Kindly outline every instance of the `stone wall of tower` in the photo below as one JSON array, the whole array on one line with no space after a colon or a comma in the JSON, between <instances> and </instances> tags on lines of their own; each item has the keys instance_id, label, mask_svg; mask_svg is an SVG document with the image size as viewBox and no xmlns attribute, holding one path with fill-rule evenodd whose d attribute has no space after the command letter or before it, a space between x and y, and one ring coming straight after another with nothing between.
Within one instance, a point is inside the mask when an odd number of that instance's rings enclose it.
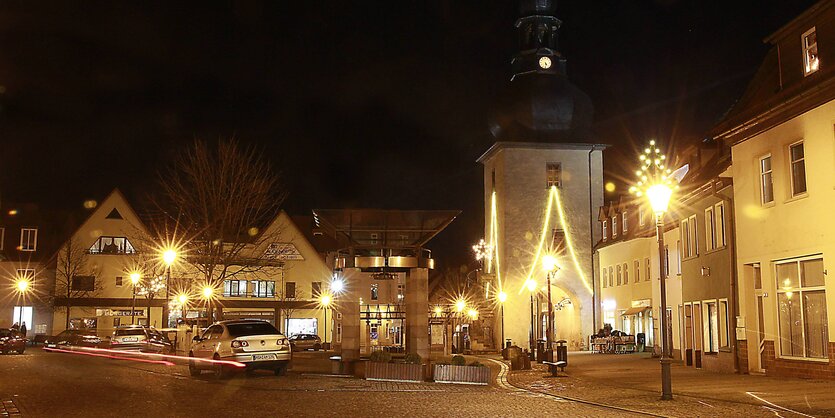
<instances>
[{"instance_id":1,"label":"stone wall of tower","mask_svg":"<svg viewBox=\"0 0 835 418\"><path fill-rule=\"evenodd\" d=\"M531 318L530 292L523 285L531 270L541 289L546 277L539 266L532 266L543 227L549 193L546 183L546 164L561 163L562 186L560 192L569 235L576 254L578 269L568 251L560 260L562 268L552 286L552 301L557 302L564 296L570 297L572 304L555 314L557 339L566 339L572 349L584 348L588 335L594 331L593 276L592 247L600 238L596 222L597 209L603 201L602 147L582 144L498 143L481 160L485 169L485 235L489 238L494 171L497 208L499 265L504 291L509 295L505 307L505 336L521 347L528 347ZM551 230L559 224L555 205L545 242L552 240ZM500 329L498 322L495 329Z\"/></svg>"}]
</instances>

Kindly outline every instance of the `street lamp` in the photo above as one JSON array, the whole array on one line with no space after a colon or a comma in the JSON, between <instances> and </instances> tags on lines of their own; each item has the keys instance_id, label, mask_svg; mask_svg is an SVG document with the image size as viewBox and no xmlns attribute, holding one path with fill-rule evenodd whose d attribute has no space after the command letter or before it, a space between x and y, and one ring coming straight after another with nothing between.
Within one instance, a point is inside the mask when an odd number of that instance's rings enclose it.
<instances>
[{"instance_id":1,"label":"street lamp","mask_svg":"<svg viewBox=\"0 0 835 418\"><path fill-rule=\"evenodd\" d=\"M168 248L163 250L161 257L167 268L166 271L165 294L166 295L165 302L163 309L163 323L166 328L169 323L169 314L168 309L170 294L170 283L171 267L177 257L177 252L172 248Z\"/></svg>"},{"instance_id":2,"label":"street lamp","mask_svg":"<svg viewBox=\"0 0 835 418\"><path fill-rule=\"evenodd\" d=\"M323 346L326 347L325 350L327 350L327 316L328 309L331 304L332 300L331 296L327 294L320 295L320 302L319 300L320 305L324 308L324 337Z\"/></svg>"},{"instance_id":3,"label":"street lamp","mask_svg":"<svg viewBox=\"0 0 835 418\"><path fill-rule=\"evenodd\" d=\"M526 282L526 286L530 294L531 323L530 326L529 340L530 350L529 354L533 360L535 341L535 316L534 293L537 288L537 284L535 280L529 278Z\"/></svg>"},{"instance_id":4,"label":"street lamp","mask_svg":"<svg viewBox=\"0 0 835 418\"><path fill-rule=\"evenodd\" d=\"M498 299L501 305L500 307L501 323L501 339L500 343L503 348L505 344L504 331L504 304L507 299L507 294L503 291L498 292Z\"/></svg>"},{"instance_id":5,"label":"street lamp","mask_svg":"<svg viewBox=\"0 0 835 418\"><path fill-rule=\"evenodd\" d=\"M546 335L546 356L550 356L553 331L553 306L551 298L551 282L552 278L559 270L556 258L550 254L544 256L542 262L543 269L546 273L547 300L548 304L548 315ZM547 361L553 361L553 359L549 357Z\"/></svg>"},{"instance_id":6,"label":"street lamp","mask_svg":"<svg viewBox=\"0 0 835 418\"><path fill-rule=\"evenodd\" d=\"M650 141L649 145L639 157L641 164L641 169L636 172L639 180L636 185L630 188L630 192L639 197L645 196L655 215L656 225L656 232L659 254L660 276L660 304L659 308L661 333L661 356L662 400L669 400L673 399L671 384L671 342L668 337L667 330L669 326L667 315L666 272L665 248L663 233L663 218L668 209L674 190L678 188L677 183L687 170L687 165L673 173L670 169L665 167L665 157L656 146L655 141Z\"/></svg>"},{"instance_id":7,"label":"street lamp","mask_svg":"<svg viewBox=\"0 0 835 418\"><path fill-rule=\"evenodd\" d=\"M177 298L177 301L180 307L181 317L182 320L185 321L186 315L186 311L187 305L189 298L187 294L179 294Z\"/></svg>"},{"instance_id":8,"label":"street lamp","mask_svg":"<svg viewBox=\"0 0 835 418\"><path fill-rule=\"evenodd\" d=\"M141 278L140 273L136 272L132 272L129 276L131 281L132 287L132 300L131 321L131 325L135 325L135 314L136 302L137 286Z\"/></svg>"},{"instance_id":9,"label":"street lamp","mask_svg":"<svg viewBox=\"0 0 835 418\"><path fill-rule=\"evenodd\" d=\"M202 288L201 294L204 301L205 309L207 317L207 325L208 327L211 323L209 316L209 312L208 307L210 300L214 297L215 289L211 286L207 285Z\"/></svg>"}]
</instances>

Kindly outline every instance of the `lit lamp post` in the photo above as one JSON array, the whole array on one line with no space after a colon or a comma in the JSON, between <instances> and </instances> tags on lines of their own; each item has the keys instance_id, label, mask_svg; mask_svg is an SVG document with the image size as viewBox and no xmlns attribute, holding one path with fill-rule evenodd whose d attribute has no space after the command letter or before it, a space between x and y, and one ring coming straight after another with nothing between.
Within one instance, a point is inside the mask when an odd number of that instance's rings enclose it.
<instances>
[{"instance_id":1,"label":"lit lamp post","mask_svg":"<svg viewBox=\"0 0 835 418\"><path fill-rule=\"evenodd\" d=\"M552 354L552 336L554 331L553 326L553 306L551 298L551 282L552 278L559 270L556 258L551 255L547 255L543 257L542 264L543 268L546 273L547 301L548 305L548 314L546 336L546 359L549 361L553 361Z\"/></svg>"},{"instance_id":2,"label":"lit lamp post","mask_svg":"<svg viewBox=\"0 0 835 418\"><path fill-rule=\"evenodd\" d=\"M466 301L460 298L456 300L455 305L456 316L455 317L456 320L453 324L453 336L456 332L455 329L461 325L461 318L464 314L464 311L466 307ZM457 331L458 335L458 353L463 353L464 347L463 348L464 339L462 334L462 330Z\"/></svg>"},{"instance_id":3,"label":"lit lamp post","mask_svg":"<svg viewBox=\"0 0 835 418\"><path fill-rule=\"evenodd\" d=\"M177 298L177 302L179 304L181 316L180 314L181 319L184 323L185 322L187 306L189 298L187 294L179 294Z\"/></svg>"},{"instance_id":4,"label":"lit lamp post","mask_svg":"<svg viewBox=\"0 0 835 418\"><path fill-rule=\"evenodd\" d=\"M201 291L204 302L205 311L207 316L207 328L211 323L211 318L209 318L209 308L208 310L209 303L214 296L214 288L208 285L203 287L202 291Z\"/></svg>"},{"instance_id":5,"label":"lit lamp post","mask_svg":"<svg viewBox=\"0 0 835 418\"><path fill-rule=\"evenodd\" d=\"M531 319L529 339L530 349L529 355L532 361L534 359L535 335L535 315L534 294L535 290L536 292L537 285L536 281L532 279L527 279L526 286L530 294Z\"/></svg>"},{"instance_id":6,"label":"lit lamp post","mask_svg":"<svg viewBox=\"0 0 835 418\"><path fill-rule=\"evenodd\" d=\"M324 336L323 347L327 347L327 317L328 309L332 301L332 297L328 294L324 294L320 296L319 304L324 310Z\"/></svg>"},{"instance_id":7,"label":"lit lamp post","mask_svg":"<svg viewBox=\"0 0 835 418\"><path fill-rule=\"evenodd\" d=\"M21 297L21 305L19 311L19 315L18 322L19 326L23 327L23 322L22 320L23 316L23 312L25 304L25 298L26 294L30 289L31 284L29 280L25 278L18 278L16 285L17 290Z\"/></svg>"},{"instance_id":8,"label":"lit lamp post","mask_svg":"<svg viewBox=\"0 0 835 418\"><path fill-rule=\"evenodd\" d=\"M167 268L166 271L165 294L166 295L165 302L163 309L163 323L166 328L169 324L169 315L168 308L169 310L170 288L170 284L171 266L175 261L177 257L177 253L174 249L168 248L162 254L162 259L165 264Z\"/></svg>"},{"instance_id":9,"label":"lit lamp post","mask_svg":"<svg viewBox=\"0 0 835 418\"><path fill-rule=\"evenodd\" d=\"M501 327L501 345L503 349L505 344L504 333L504 304L507 299L507 294L503 291L498 292L498 300L500 303Z\"/></svg>"},{"instance_id":10,"label":"lit lamp post","mask_svg":"<svg viewBox=\"0 0 835 418\"><path fill-rule=\"evenodd\" d=\"M129 277L131 281L132 287L132 300L131 321L131 325L135 325L135 314L136 302L137 286L141 278L140 273L136 272L132 272Z\"/></svg>"},{"instance_id":11,"label":"lit lamp post","mask_svg":"<svg viewBox=\"0 0 835 418\"><path fill-rule=\"evenodd\" d=\"M639 180L636 185L630 188L630 192L640 197L645 196L651 207L656 219L656 231L659 254L660 276L660 302L661 354L662 400L672 400L671 377L671 342L668 338L667 330L669 326L667 315L666 274L663 220L674 191L680 171L686 172L686 166L674 173L669 169L665 167L665 157L655 145L655 141L651 141L650 146L640 155L641 169L636 172Z\"/></svg>"}]
</instances>

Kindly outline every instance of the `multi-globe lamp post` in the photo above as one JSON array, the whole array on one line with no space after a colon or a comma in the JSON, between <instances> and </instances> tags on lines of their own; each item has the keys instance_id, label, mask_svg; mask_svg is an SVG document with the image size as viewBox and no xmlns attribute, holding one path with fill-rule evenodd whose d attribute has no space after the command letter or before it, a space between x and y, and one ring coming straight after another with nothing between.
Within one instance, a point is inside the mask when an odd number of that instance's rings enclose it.
<instances>
[{"instance_id":1,"label":"multi-globe lamp post","mask_svg":"<svg viewBox=\"0 0 835 418\"><path fill-rule=\"evenodd\" d=\"M546 273L547 300L548 306L548 314L546 336L546 356L552 356L552 338L554 331L553 303L551 297L551 283L552 279L560 269L555 257L549 254L543 257L542 264L543 269ZM553 358L547 357L547 361L553 361Z\"/></svg>"},{"instance_id":2,"label":"multi-globe lamp post","mask_svg":"<svg viewBox=\"0 0 835 418\"><path fill-rule=\"evenodd\" d=\"M665 164L666 158L656 146L655 141L650 141L649 145L639 157L641 167L636 173L638 180L636 184L630 188L630 193L647 200L655 216L660 268L660 303L659 310L661 334L661 356L662 400L672 400L671 375L671 346L667 330L670 325L666 312L667 304L665 253L663 222L664 214L668 211L668 207L680 177L682 170L678 170L674 173ZM686 165L682 171L686 174Z\"/></svg>"}]
</instances>

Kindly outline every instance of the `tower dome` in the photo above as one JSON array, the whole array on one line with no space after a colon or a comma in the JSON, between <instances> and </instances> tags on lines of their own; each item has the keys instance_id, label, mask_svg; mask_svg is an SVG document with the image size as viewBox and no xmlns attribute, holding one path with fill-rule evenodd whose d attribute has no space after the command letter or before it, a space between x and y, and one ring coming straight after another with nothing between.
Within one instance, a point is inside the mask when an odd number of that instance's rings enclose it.
<instances>
[{"instance_id":1,"label":"tower dome","mask_svg":"<svg viewBox=\"0 0 835 418\"><path fill-rule=\"evenodd\" d=\"M590 135L593 116L593 106L589 97L569 81L566 70L566 61L558 51L558 31L562 22L553 15L555 8L553 0L520 0L520 17L515 24L520 48L511 61L513 76L501 95L490 121L490 129L495 138L500 141L545 142L586 142Z\"/></svg>"}]
</instances>

